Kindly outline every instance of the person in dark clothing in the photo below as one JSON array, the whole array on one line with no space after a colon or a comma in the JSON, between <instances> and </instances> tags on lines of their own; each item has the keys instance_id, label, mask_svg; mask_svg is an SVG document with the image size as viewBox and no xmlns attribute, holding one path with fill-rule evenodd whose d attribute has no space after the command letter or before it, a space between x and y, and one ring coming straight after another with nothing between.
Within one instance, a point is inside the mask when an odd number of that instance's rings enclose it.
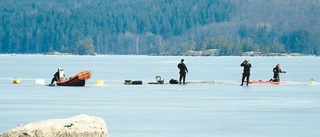
<instances>
[{"instance_id":1,"label":"person in dark clothing","mask_svg":"<svg viewBox=\"0 0 320 137\"><path fill-rule=\"evenodd\" d=\"M179 73L180 75L179 80L179 84L181 84L181 80L183 80L183 84L185 84L186 73L188 73L188 70L185 64L184 63L184 59L181 59L181 62L176 66L179 68L180 72Z\"/></svg>"},{"instance_id":2,"label":"person in dark clothing","mask_svg":"<svg viewBox=\"0 0 320 137\"><path fill-rule=\"evenodd\" d=\"M240 66L241 66L245 69L243 69L242 78L241 86L243 86L244 82L245 78L247 83L245 84L248 86L249 83L250 73L251 64L250 64L249 60L246 60L242 62Z\"/></svg>"},{"instance_id":3,"label":"person in dark clothing","mask_svg":"<svg viewBox=\"0 0 320 137\"><path fill-rule=\"evenodd\" d=\"M276 67L273 68L273 70L274 76L273 74L273 79L270 79L270 81L275 82L279 82L280 80L279 73L286 73L286 71L282 71L280 68L280 64L277 64Z\"/></svg>"},{"instance_id":4,"label":"person in dark clothing","mask_svg":"<svg viewBox=\"0 0 320 137\"><path fill-rule=\"evenodd\" d=\"M59 67L57 71L53 76L54 76L51 81L51 82L50 86L51 85L55 82L53 81L58 81L60 77L59 71Z\"/></svg>"}]
</instances>

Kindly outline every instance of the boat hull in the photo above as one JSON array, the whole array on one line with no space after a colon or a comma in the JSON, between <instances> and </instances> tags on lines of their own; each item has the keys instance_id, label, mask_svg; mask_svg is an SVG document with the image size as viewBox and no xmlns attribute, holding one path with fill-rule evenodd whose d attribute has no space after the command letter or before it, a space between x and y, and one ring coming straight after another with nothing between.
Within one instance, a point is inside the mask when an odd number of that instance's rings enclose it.
<instances>
[{"instance_id":1,"label":"boat hull","mask_svg":"<svg viewBox=\"0 0 320 137\"><path fill-rule=\"evenodd\" d=\"M82 71L73 76L69 78L61 79L60 81L56 82L57 86L85 86L86 80L91 78L92 75L90 71L88 70L84 70L86 71Z\"/></svg>"}]
</instances>

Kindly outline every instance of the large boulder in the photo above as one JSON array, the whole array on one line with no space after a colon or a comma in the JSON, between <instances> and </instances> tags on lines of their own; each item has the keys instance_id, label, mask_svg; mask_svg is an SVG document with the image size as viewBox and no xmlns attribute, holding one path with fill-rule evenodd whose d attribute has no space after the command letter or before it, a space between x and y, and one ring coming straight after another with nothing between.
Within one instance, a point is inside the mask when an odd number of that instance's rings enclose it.
<instances>
[{"instance_id":1,"label":"large boulder","mask_svg":"<svg viewBox=\"0 0 320 137\"><path fill-rule=\"evenodd\" d=\"M36 122L29 123L24 125L20 125L0 135L0 137L108 137L107 127L105 121L101 118L82 114L76 116L64 119L52 119Z\"/></svg>"}]
</instances>

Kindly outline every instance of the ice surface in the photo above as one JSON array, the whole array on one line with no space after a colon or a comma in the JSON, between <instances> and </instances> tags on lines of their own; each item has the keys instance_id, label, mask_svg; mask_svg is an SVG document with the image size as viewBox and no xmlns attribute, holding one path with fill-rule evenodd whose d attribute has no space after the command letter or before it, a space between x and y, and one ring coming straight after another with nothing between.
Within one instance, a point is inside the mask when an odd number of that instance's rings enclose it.
<instances>
[{"instance_id":1,"label":"ice surface","mask_svg":"<svg viewBox=\"0 0 320 137\"><path fill-rule=\"evenodd\" d=\"M192 137L196 136L205 137L320 137L320 87L318 83L320 79L320 66L318 57L167 57L143 56L55 56L33 55L19 55L15 56L1 55L0 59L2 63L0 81L0 133L24 123L55 118L64 118L79 114L87 114L102 117L106 121L110 136L115 137ZM49 87L41 85L35 83L35 79L44 79L49 82L57 68L64 68L67 77L85 69L90 69L93 73L93 78L88 80L86 87ZM242 70L239 63L248 58L253 66L250 79L257 80L266 80L272 78L272 69L278 62L287 73L279 75L283 81L287 81L287 85L251 85L247 87L239 87ZM189 71L187 75L187 81L216 81L216 83L202 84L172 85L168 84L158 85L150 85L146 84L155 80L155 76L159 75L167 82L172 78L178 78L178 70L176 66L181 58L184 58ZM143 85L123 85L124 79L143 80ZM104 80L105 86L95 86L97 78ZM12 84L13 77L19 77L22 84ZM315 85L309 85L310 79L314 79Z\"/></svg>"}]
</instances>

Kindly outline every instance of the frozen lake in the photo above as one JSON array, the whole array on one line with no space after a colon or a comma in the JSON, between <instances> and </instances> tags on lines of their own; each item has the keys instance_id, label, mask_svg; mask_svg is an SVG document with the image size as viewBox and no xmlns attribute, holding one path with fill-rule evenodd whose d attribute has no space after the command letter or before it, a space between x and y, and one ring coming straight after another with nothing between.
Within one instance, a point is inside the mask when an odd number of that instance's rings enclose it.
<instances>
[{"instance_id":1,"label":"frozen lake","mask_svg":"<svg viewBox=\"0 0 320 137\"><path fill-rule=\"evenodd\" d=\"M34 55L0 55L1 66L0 85L0 134L20 124L36 121L55 118L65 118L80 114L86 114L101 117L106 121L110 137L126 137L130 136L139 137L231 137L320 137L320 58L311 56L305 57L191 57L167 56L163 57L155 56L56 56ZM48 84L57 68L63 68L67 77L71 76L82 70L87 69L92 71L93 77L88 80L85 87L50 87L35 84L35 79L44 79ZM245 59L249 59L252 64L251 80L268 80L273 77L272 68L280 62L282 70L288 71L286 74L280 74L281 79L288 83L284 85L251 85L247 87L240 87L242 69L239 64ZM189 70L187 77L187 82L215 81L215 84L159 85L151 85L147 82L155 82L155 76L160 75L167 83L171 78L178 79L177 65L183 57ZM143 80L143 85L123 85L125 79ZM14 77L20 78L21 84L17 85L11 84ZM105 86L96 86L96 80L103 79ZM315 79L315 84L310 84L311 79Z\"/></svg>"}]
</instances>

